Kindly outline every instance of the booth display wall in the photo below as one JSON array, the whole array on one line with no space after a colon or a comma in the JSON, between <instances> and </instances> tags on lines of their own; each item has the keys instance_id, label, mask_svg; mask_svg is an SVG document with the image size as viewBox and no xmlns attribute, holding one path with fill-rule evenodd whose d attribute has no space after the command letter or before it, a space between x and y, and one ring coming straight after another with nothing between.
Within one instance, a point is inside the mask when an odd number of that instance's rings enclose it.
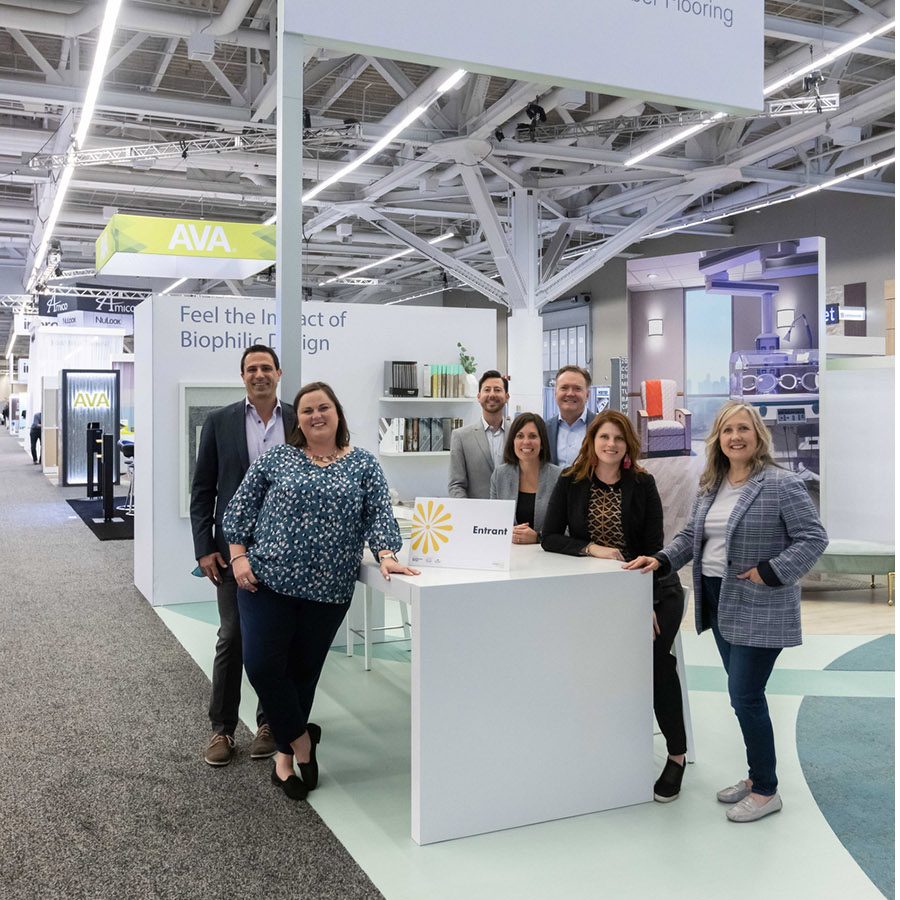
<instances>
[{"instance_id":1,"label":"booth display wall","mask_svg":"<svg viewBox=\"0 0 900 900\"><path fill-rule=\"evenodd\" d=\"M278 345L274 300L157 296L141 304L135 312L135 585L153 605L211 600L208 581L189 575L195 564L189 518L181 516L180 474L183 445L179 402L186 385L240 385L240 358L244 348L256 342ZM377 452L379 416L461 416L472 422L480 409L474 400L463 400L446 407L412 402L382 403L384 360L415 360L420 364L457 362L457 340L465 344L478 360L479 370L495 366L496 336L494 310L462 310L309 303L303 306L302 380L325 380L333 386L345 409L353 444ZM408 456L382 460L389 483L403 497L446 494L448 458ZM282 384L282 399L291 403L297 386Z\"/></svg>"},{"instance_id":2,"label":"booth display wall","mask_svg":"<svg viewBox=\"0 0 900 900\"><path fill-rule=\"evenodd\" d=\"M895 486L895 369L893 357L855 359L827 359L820 373L823 401L821 432L823 455L822 519L831 540L867 541L882 544L894 544L895 527L893 499Z\"/></svg>"}]
</instances>

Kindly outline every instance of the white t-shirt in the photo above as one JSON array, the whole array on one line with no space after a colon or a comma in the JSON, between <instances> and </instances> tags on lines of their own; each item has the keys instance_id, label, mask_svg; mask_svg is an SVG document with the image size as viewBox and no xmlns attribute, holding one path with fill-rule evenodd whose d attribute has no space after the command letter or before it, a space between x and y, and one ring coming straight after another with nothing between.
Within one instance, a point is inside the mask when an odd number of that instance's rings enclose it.
<instances>
[{"instance_id":1,"label":"white t-shirt","mask_svg":"<svg viewBox=\"0 0 900 900\"><path fill-rule=\"evenodd\" d=\"M721 578L725 575L727 564L725 543L727 522L745 485L744 483L733 487L724 476L715 499L707 513L704 525L701 565L701 571L704 576Z\"/></svg>"}]
</instances>

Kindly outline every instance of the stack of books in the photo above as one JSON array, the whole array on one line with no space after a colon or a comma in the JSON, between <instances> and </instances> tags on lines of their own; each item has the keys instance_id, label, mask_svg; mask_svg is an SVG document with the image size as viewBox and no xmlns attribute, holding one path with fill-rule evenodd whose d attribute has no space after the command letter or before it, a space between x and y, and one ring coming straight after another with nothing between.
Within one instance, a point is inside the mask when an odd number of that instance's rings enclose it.
<instances>
[{"instance_id":1,"label":"stack of books","mask_svg":"<svg viewBox=\"0 0 900 900\"><path fill-rule=\"evenodd\" d=\"M423 395L427 397L442 398L465 397L465 373L461 364L425 364L423 368Z\"/></svg>"},{"instance_id":2,"label":"stack of books","mask_svg":"<svg viewBox=\"0 0 900 900\"><path fill-rule=\"evenodd\" d=\"M379 449L381 453L406 453L450 451L450 436L453 430L463 425L463 418L419 417L384 417L379 419Z\"/></svg>"}]
</instances>

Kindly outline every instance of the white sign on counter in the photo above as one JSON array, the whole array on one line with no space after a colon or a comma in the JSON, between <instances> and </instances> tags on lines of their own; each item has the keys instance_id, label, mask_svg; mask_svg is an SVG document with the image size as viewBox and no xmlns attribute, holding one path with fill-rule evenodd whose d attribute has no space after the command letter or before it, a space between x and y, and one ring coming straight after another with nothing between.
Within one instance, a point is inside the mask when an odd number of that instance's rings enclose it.
<instances>
[{"instance_id":1,"label":"white sign on counter","mask_svg":"<svg viewBox=\"0 0 900 900\"><path fill-rule=\"evenodd\" d=\"M515 501L421 497L416 499L412 517L412 527L409 548L409 564L413 566L443 567L509 571L515 508Z\"/></svg>"}]
</instances>

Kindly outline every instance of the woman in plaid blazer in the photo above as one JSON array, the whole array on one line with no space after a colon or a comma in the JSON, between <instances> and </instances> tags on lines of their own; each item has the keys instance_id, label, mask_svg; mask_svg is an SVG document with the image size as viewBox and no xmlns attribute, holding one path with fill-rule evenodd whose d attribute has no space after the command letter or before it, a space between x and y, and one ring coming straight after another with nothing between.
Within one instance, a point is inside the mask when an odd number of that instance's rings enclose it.
<instances>
[{"instance_id":1,"label":"woman in plaid blazer","mask_svg":"<svg viewBox=\"0 0 900 900\"><path fill-rule=\"evenodd\" d=\"M780 810L783 802L777 792L776 762L773 732L764 690L781 648L801 644L799 580L811 569L828 544L827 536L801 478L775 465L771 455L771 436L754 406L730 402L721 407L707 439L707 460L689 523L660 553L631 560L624 568L665 573L677 570L692 559L697 632L711 628L727 673L730 700L743 733L749 770L748 778L718 792L717 798L731 807L725 812L730 821L750 822Z\"/></svg>"}]
</instances>

